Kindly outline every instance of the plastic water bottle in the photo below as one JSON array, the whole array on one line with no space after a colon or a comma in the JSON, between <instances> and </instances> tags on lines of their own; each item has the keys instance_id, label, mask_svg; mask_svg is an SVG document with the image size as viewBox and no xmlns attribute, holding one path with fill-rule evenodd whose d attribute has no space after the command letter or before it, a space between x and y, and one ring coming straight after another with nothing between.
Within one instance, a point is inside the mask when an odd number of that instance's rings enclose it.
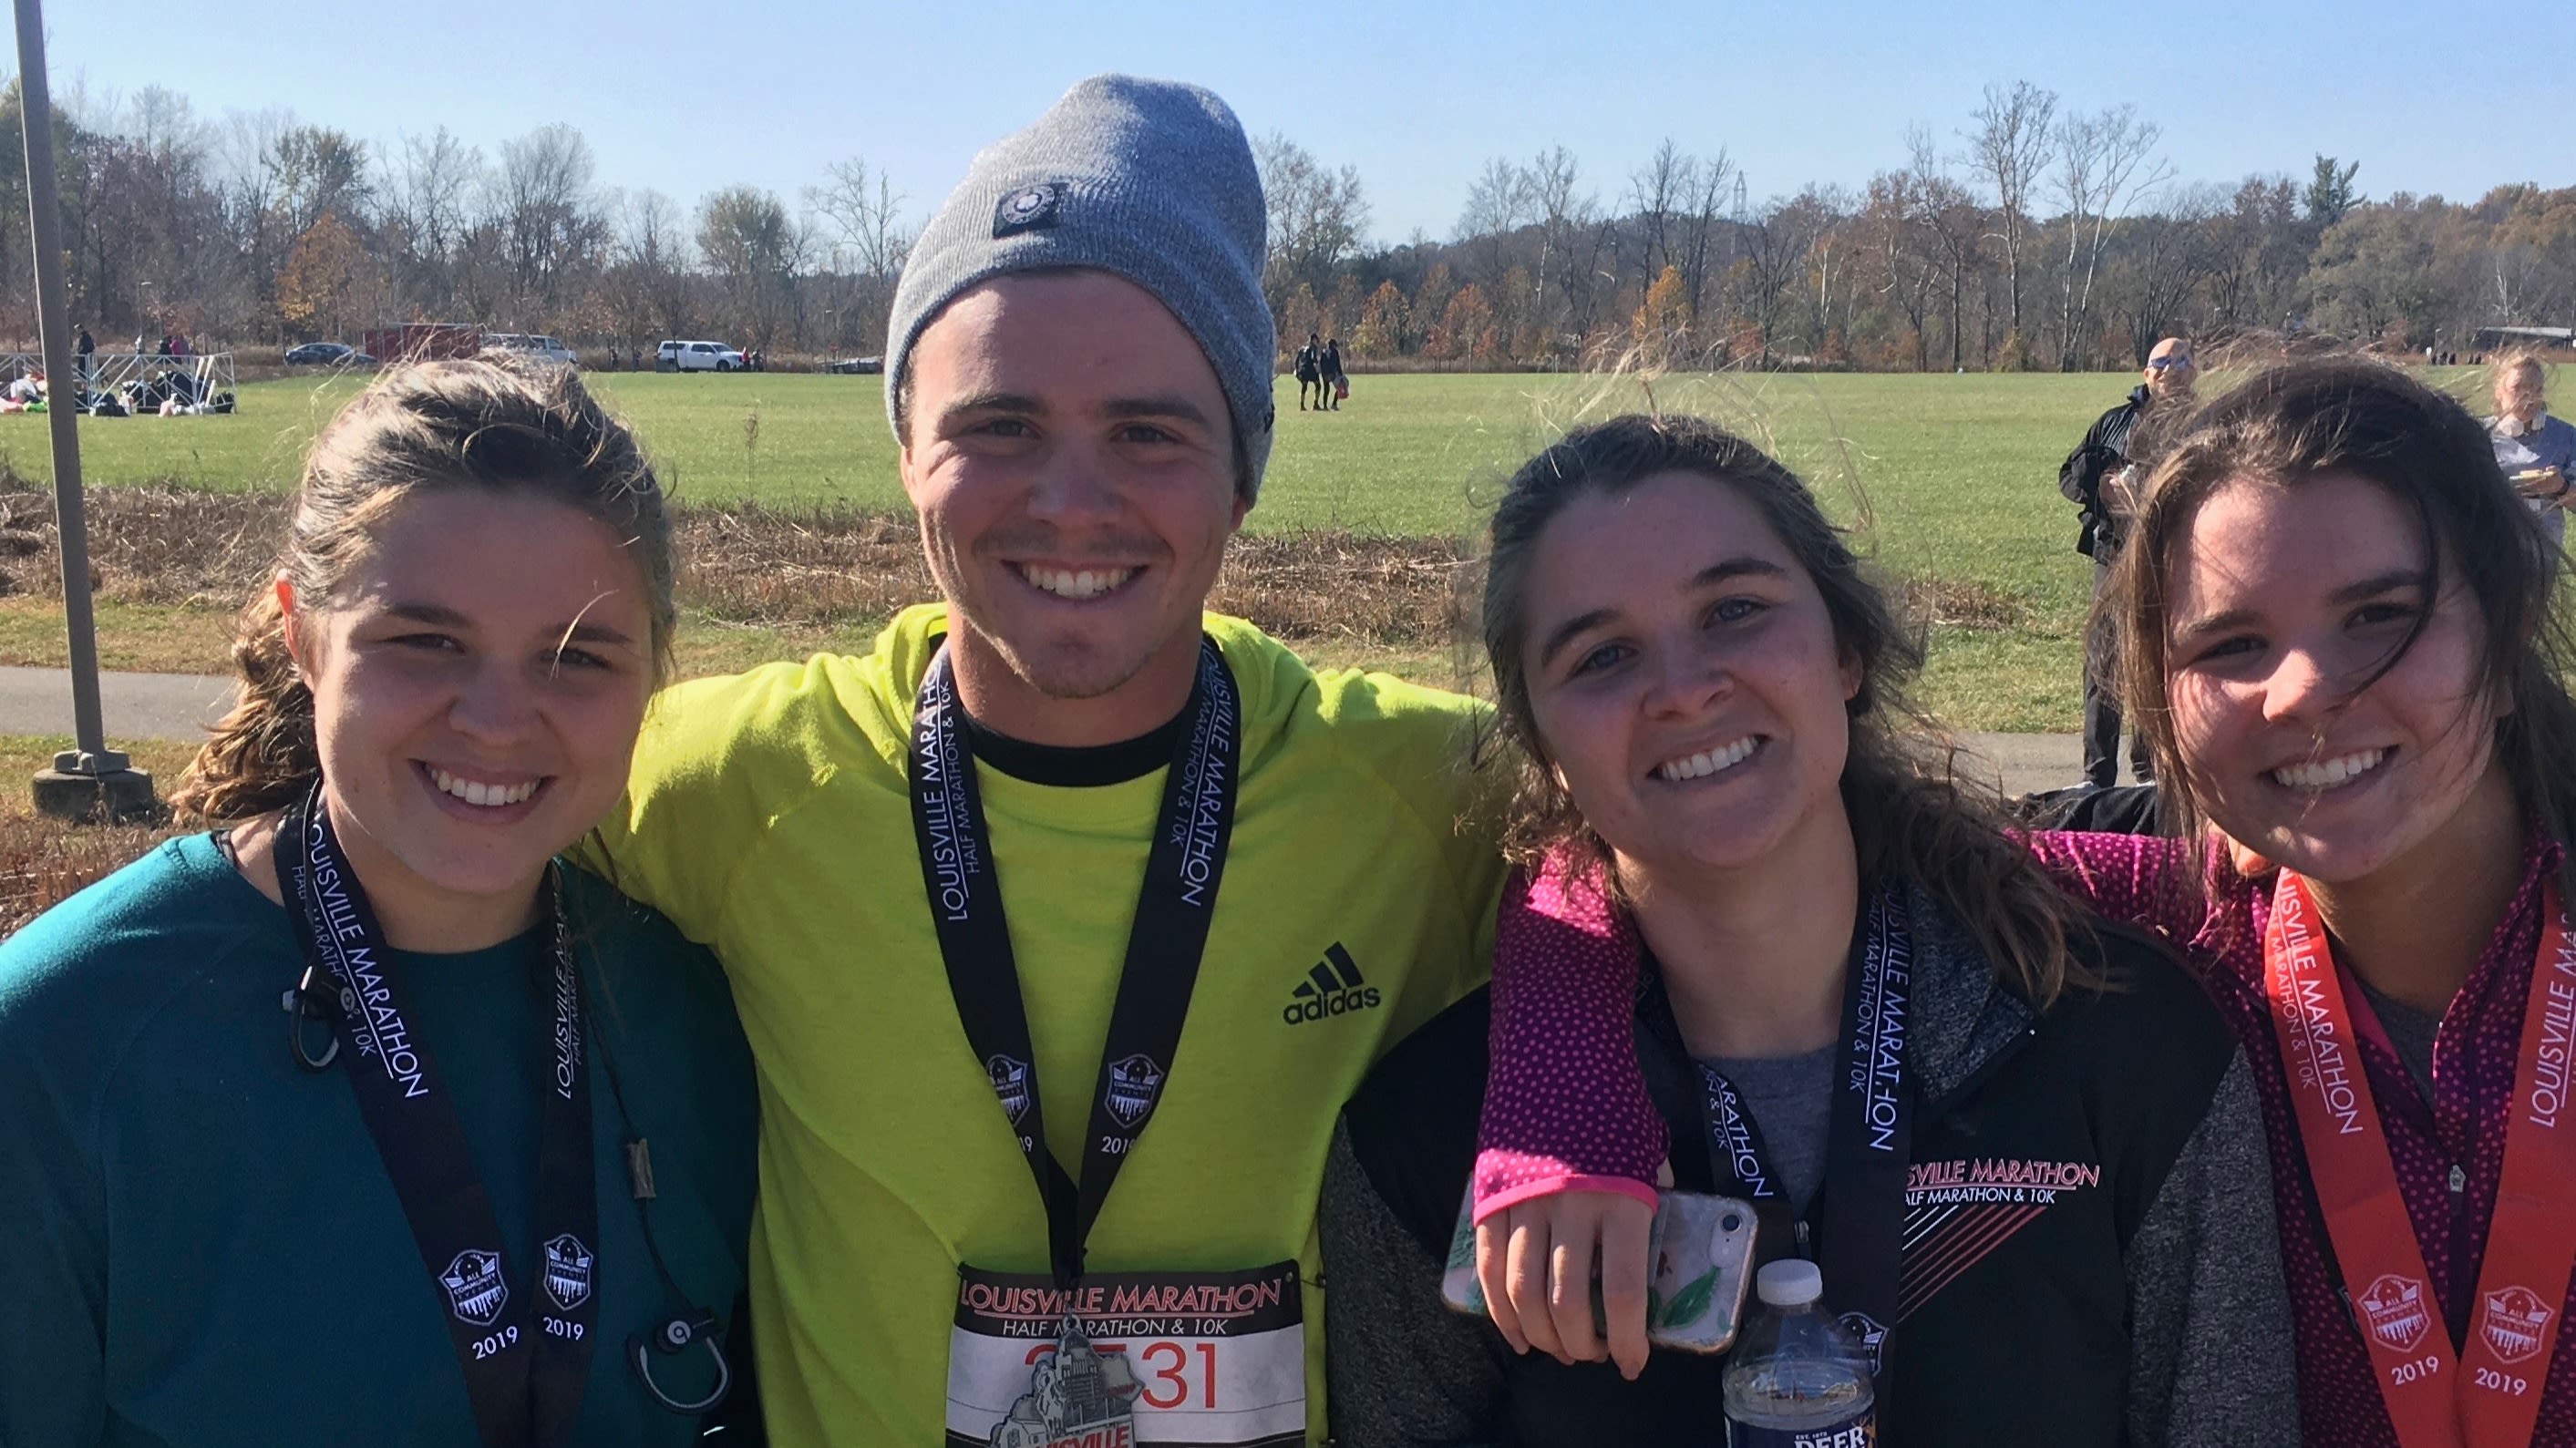
<instances>
[{"instance_id":1,"label":"plastic water bottle","mask_svg":"<svg viewBox=\"0 0 2576 1448\"><path fill-rule=\"evenodd\" d=\"M1823 1282L1820 1269L1812 1262L1787 1258L1761 1267L1756 1285L1762 1306L1743 1329L1724 1375L1724 1403L1732 1448L1870 1448L1875 1438L1874 1386L1866 1352L1856 1338L1822 1307Z\"/></svg>"}]
</instances>

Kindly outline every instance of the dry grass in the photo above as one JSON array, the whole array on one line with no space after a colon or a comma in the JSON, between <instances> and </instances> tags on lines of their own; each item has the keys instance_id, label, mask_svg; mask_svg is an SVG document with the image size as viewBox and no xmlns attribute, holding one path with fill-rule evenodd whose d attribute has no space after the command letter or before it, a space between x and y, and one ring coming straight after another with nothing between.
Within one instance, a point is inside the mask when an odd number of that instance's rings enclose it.
<instances>
[{"instance_id":1,"label":"dry grass","mask_svg":"<svg viewBox=\"0 0 2576 1448\"><path fill-rule=\"evenodd\" d=\"M1977 631L1996 631L2019 627L2030 619L2030 608L2021 600L1979 580L1935 575L1915 575L1899 579L1896 586L1897 600L1907 616L1929 626Z\"/></svg>"},{"instance_id":2,"label":"dry grass","mask_svg":"<svg viewBox=\"0 0 2576 1448\"><path fill-rule=\"evenodd\" d=\"M753 505L679 510L680 601L692 614L721 623L804 633L872 628L907 604L936 597L909 515L843 506L781 511ZM1442 644L1451 637L1470 557L1465 540L1313 531L1245 536L1234 545L1212 602L1290 641L1347 641L1398 648ZM271 493L218 493L181 488L135 487L95 490L88 497L91 581L101 604L176 605L229 611L267 575L285 525L287 497ZM60 567L50 495L0 476L0 593L59 599ZM218 653L200 666L214 672L227 664Z\"/></svg>"},{"instance_id":3,"label":"dry grass","mask_svg":"<svg viewBox=\"0 0 2576 1448\"><path fill-rule=\"evenodd\" d=\"M48 736L0 736L0 781L16 791L0 794L0 937L12 932L45 908L135 859L174 831L170 824L105 825L101 823L72 823L35 816L24 782L50 763L54 751L70 746L68 739ZM165 794L195 750L189 743L146 741L129 746L136 767L151 773L157 789Z\"/></svg>"},{"instance_id":4,"label":"dry grass","mask_svg":"<svg viewBox=\"0 0 2576 1448\"><path fill-rule=\"evenodd\" d=\"M0 936L9 935L47 908L137 858L172 832L167 826L76 824L28 815L0 816Z\"/></svg>"}]
</instances>

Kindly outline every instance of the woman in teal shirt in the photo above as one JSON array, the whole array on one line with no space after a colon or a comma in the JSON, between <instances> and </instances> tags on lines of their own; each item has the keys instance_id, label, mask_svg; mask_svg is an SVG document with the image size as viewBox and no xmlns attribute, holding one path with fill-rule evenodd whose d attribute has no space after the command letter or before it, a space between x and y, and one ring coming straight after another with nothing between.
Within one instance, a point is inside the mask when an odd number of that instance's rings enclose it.
<instances>
[{"instance_id":1,"label":"woman in teal shirt","mask_svg":"<svg viewBox=\"0 0 2576 1448\"><path fill-rule=\"evenodd\" d=\"M0 1339L0 1442L20 1448L105 1444L650 1444L693 1440L725 1395L725 1334L744 1287L756 1128L750 1061L722 975L664 920L555 860L615 803L651 689L667 673L673 612L670 530L659 487L632 439L567 372L475 361L420 364L388 373L316 439L275 580L243 615L240 702L192 766L173 803L220 828L171 840L0 944L0 1269L13 1319Z\"/></svg>"}]
</instances>

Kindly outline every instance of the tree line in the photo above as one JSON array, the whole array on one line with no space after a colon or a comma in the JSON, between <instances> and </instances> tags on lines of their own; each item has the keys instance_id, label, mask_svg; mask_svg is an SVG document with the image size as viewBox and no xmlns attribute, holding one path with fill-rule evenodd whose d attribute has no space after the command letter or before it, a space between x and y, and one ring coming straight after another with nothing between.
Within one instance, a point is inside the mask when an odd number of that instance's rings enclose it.
<instances>
[{"instance_id":1,"label":"tree line","mask_svg":"<svg viewBox=\"0 0 2576 1448\"><path fill-rule=\"evenodd\" d=\"M554 335L585 345L651 346L655 338L717 334L748 348L871 353L881 344L894 285L910 241L904 198L860 156L836 163L791 203L768 189L740 184L707 193L688 208L662 192L604 186L588 141L571 125L545 125L484 152L445 129L380 147L280 110L203 119L182 94L152 86L114 102L57 99L54 127L72 311L112 350L125 333L156 338L164 328L203 338L262 343L355 337L364 328L410 321L458 321ZM0 330L31 339L35 330L24 173L0 165ZM0 149L23 155L24 112L14 78L0 94Z\"/></svg>"},{"instance_id":2,"label":"tree line","mask_svg":"<svg viewBox=\"0 0 2576 1448\"><path fill-rule=\"evenodd\" d=\"M2316 155L2306 176L2252 174L2231 185L2183 181L2161 151L2161 128L2127 104L2086 112L2029 82L1986 87L1981 105L1948 134L1918 127L1905 137L1901 163L1877 171L1860 190L1812 184L1764 199L1724 146L1696 151L1668 138L1626 174L1592 172L1562 146L1485 163L1448 238L1368 246L1366 192L1352 167L1329 168L1280 135L1255 147L1268 185L1272 248L1266 283L1285 346L1319 331L1359 359L1417 359L1437 365L1575 367L1633 358L1655 366L1793 365L1888 370L2134 368L2164 334L2221 342L2254 334L2317 334L2387 348L2466 350L2481 326L2576 324L2576 188L2502 183L2471 203L2399 192L2375 201L2359 190L2360 163Z\"/></svg>"},{"instance_id":3,"label":"tree line","mask_svg":"<svg viewBox=\"0 0 2576 1448\"><path fill-rule=\"evenodd\" d=\"M1569 368L1631 358L1658 366L1813 366L1889 370L2132 367L2160 335L2319 334L2390 347L2465 349L2480 326L2576 323L2576 188L2500 183L2475 201L2363 193L2359 162L2316 155L2305 177L2261 173L2224 185L2178 178L2153 120L2126 104L2088 112L2024 81L1987 87L1980 107L1946 131L1918 127L1867 184L1762 192L1725 148L1667 139L1627 172L1595 172L1562 146L1484 164L1448 237L1372 242L1364 182L1276 133L1255 142L1271 215L1266 287L1286 350L1311 331L1341 339L1347 358L1390 365ZM73 308L104 341L165 328L237 342L293 342L409 320L456 320L630 347L668 336L719 335L749 348L840 354L876 351L919 211L861 156L839 162L793 198L738 184L683 204L660 191L606 186L579 130L547 125L483 151L445 130L375 145L280 110L205 119L177 92L153 86L126 98L59 100L55 128ZM0 167L1 329L33 336L23 175ZM0 93L0 155L23 147L15 81Z\"/></svg>"}]
</instances>

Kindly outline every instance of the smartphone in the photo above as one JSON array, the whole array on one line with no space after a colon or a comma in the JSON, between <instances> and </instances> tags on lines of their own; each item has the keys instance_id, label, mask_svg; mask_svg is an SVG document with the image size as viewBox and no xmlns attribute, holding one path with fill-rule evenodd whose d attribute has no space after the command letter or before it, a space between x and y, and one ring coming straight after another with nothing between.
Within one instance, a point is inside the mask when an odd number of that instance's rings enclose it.
<instances>
[{"instance_id":1,"label":"smartphone","mask_svg":"<svg viewBox=\"0 0 2576 1448\"><path fill-rule=\"evenodd\" d=\"M1736 1336L1750 1279L1756 1232L1756 1211L1743 1200L1706 1194L1660 1190L1649 1238L1648 1338L1653 1345L1709 1355L1726 1351ZM1474 1315L1490 1315L1475 1269L1472 1184L1459 1214L1443 1280L1443 1298L1452 1309ZM1597 1264L1591 1291L1597 1327L1603 1319Z\"/></svg>"}]
</instances>

